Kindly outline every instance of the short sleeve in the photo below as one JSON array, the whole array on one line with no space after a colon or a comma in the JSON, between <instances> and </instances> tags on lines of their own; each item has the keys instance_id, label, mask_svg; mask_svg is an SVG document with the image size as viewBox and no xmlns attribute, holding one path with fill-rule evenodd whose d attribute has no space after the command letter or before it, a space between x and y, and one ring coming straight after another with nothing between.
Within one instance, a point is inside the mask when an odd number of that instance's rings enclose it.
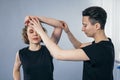
<instances>
[{"instance_id":1,"label":"short sleeve","mask_svg":"<svg viewBox=\"0 0 120 80\"><path fill-rule=\"evenodd\" d=\"M90 59L91 62L94 63L98 63L102 61L100 60L104 58L104 52L103 47L102 47L98 44L93 44L85 47L81 49L83 49L83 50L87 55Z\"/></svg>"}]
</instances>

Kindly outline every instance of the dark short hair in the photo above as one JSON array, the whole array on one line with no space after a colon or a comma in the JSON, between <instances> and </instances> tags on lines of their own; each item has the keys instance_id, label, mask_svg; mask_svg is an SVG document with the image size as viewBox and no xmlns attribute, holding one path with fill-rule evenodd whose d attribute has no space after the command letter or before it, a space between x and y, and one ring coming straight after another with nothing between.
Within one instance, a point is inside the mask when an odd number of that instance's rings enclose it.
<instances>
[{"instance_id":1,"label":"dark short hair","mask_svg":"<svg viewBox=\"0 0 120 80\"><path fill-rule=\"evenodd\" d=\"M22 34L23 40L25 44L29 44L29 42L27 32L27 28L29 27L25 26L22 30ZM42 27L45 32L47 32L47 30L43 27ZM42 39L41 42L43 42Z\"/></svg>"},{"instance_id":2,"label":"dark short hair","mask_svg":"<svg viewBox=\"0 0 120 80\"><path fill-rule=\"evenodd\" d=\"M93 24L94 25L96 23L100 23L101 27L101 29L104 29L106 23L107 15L106 11L101 7L95 6L91 6L93 7L89 7L85 9L82 13L82 16L89 16L89 19L92 25Z\"/></svg>"}]
</instances>

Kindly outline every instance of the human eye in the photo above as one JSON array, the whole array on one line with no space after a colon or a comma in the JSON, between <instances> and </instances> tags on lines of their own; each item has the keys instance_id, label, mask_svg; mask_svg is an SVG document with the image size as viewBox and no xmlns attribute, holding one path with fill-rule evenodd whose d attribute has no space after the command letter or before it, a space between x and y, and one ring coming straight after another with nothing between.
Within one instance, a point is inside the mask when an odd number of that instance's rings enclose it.
<instances>
[{"instance_id":1,"label":"human eye","mask_svg":"<svg viewBox=\"0 0 120 80\"><path fill-rule=\"evenodd\" d=\"M85 24L83 24L83 27L87 27L87 25Z\"/></svg>"},{"instance_id":2,"label":"human eye","mask_svg":"<svg viewBox=\"0 0 120 80\"><path fill-rule=\"evenodd\" d=\"M31 28L31 30L29 30L29 33L33 33L34 32Z\"/></svg>"},{"instance_id":3,"label":"human eye","mask_svg":"<svg viewBox=\"0 0 120 80\"><path fill-rule=\"evenodd\" d=\"M87 27L87 23L84 22L82 23L83 27Z\"/></svg>"}]
</instances>

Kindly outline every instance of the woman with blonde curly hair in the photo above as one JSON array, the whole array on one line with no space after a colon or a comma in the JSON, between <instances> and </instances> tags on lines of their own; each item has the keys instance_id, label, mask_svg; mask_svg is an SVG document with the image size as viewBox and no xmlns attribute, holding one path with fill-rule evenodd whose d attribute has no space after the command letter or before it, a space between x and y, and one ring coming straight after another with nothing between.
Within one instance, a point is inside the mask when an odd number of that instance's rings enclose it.
<instances>
[{"instance_id":1,"label":"woman with blonde curly hair","mask_svg":"<svg viewBox=\"0 0 120 80\"><path fill-rule=\"evenodd\" d=\"M42 40L39 34L35 31L33 27L30 26L30 22L29 21L30 17L36 18L40 20L38 21L45 23L54 27L53 34L52 32L51 40L57 44L60 38L62 32L62 28L59 27L63 26L62 22L61 21L50 18L44 17L28 16L25 19L25 27L23 28L23 32L22 34L24 42L30 46L21 49L17 52L14 66L13 71L13 76L14 80L20 80L20 70L21 64L23 69L24 80L53 80L53 72L54 68L53 63L53 58L50 54L48 50L45 45L41 45ZM42 29L45 31L47 31L44 28Z\"/></svg>"}]
</instances>

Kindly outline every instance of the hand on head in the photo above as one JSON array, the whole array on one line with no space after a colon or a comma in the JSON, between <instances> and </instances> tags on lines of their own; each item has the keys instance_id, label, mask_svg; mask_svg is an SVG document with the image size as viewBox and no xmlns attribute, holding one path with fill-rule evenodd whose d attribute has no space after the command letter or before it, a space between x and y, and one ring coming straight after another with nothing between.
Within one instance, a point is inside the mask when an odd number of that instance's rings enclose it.
<instances>
[{"instance_id":1,"label":"hand on head","mask_svg":"<svg viewBox=\"0 0 120 80\"><path fill-rule=\"evenodd\" d=\"M24 22L25 26L33 26L31 27L36 28L36 25L38 29L38 26L42 27L41 22L39 18L40 17L34 16L26 16ZM63 30L64 28L64 30L66 33L70 32L70 31L67 24L65 24L67 23L63 21L59 21L63 24L60 26Z\"/></svg>"},{"instance_id":2,"label":"hand on head","mask_svg":"<svg viewBox=\"0 0 120 80\"><path fill-rule=\"evenodd\" d=\"M39 18L36 16L26 16L24 22L25 26L29 26L30 24L30 20L34 20L33 19L37 22L39 22Z\"/></svg>"},{"instance_id":3,"label":"hand on head","mask_svg":"<svg viewBox=\"0 0 120 80\"><path fill-rule=\"evenodd\" d=\"M39 18L35 16L26 16L25 21L25 25L28 26L33 27L38 34L42 29L44 31L40 21L39 22Z\"/></svg>"}]
</instances>

